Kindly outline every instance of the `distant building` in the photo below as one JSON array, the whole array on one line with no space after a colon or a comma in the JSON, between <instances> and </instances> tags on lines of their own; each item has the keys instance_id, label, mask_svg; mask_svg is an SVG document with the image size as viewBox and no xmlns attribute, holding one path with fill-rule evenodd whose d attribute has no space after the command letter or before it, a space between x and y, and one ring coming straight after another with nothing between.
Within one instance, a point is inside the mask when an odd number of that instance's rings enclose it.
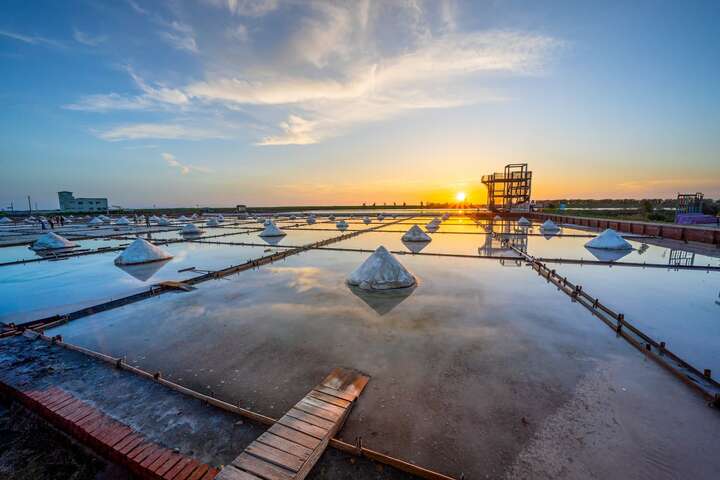
<instances>
[{"instance_id":1,"label":"distant building","mask_svg":"<svg viewBox=\"0 0 720 480\"><path fill-rule=\"evenodd\" d=\"M72 192L66 191L58 192L59 205L61 211L95 212L108 211L108 202L107 198L75 198Z\"/></svg>"}]
</instances>

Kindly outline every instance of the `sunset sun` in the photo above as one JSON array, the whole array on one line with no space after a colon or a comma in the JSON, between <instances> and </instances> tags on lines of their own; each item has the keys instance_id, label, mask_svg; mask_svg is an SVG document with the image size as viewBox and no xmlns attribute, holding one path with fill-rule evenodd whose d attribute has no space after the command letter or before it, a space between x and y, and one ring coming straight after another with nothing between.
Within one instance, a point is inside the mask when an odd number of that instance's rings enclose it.
<instances>
[{"instance_id":1,"label":"sunset sun","mask_svg":"<svg viewBox=\"0 0 720 480\"><path fill-rule=\"evenodd\" d=\"M461 191L456 193L455 197L458 202L464 202L466 198L466 193Z\"/></svg>"}]
</instances>

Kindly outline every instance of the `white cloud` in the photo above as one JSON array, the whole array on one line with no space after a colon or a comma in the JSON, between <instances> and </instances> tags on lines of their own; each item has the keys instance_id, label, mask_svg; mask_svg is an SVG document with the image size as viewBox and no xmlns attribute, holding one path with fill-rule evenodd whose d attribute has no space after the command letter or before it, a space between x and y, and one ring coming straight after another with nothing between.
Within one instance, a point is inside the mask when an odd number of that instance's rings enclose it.
<instances>
[{"instance_id":1,"label":"white cloud","mask_svg":"<svg viewBox=\"0 0 720 480\"><path fill-rule=\"evenodd\" d=\"M127 0L127 1L130 6L135 12L140 14L143 15L147 15L148 11L141 7L133 0Z\"/></svg>"},{"instance_id":2,"label":"white cloud","mask_svg":"<svg viewBox=\"0 0 720 480\"><path fill-rule=\"evenodd\" d=\"M193 53L199 53L194 31L189 25L175 21L170 23L171 30L168 30L159 32L160 37L173 47L176 49Z\"/></svg>"},{"instance_id":3,"label":"white cloud","mask_svg":"<svg viewBox=\"0 0 720 480\"><path fill-rule=\"evenodd\" d=\"M175 168L179 169L181 174L186 175L193 171L204 173L209 173L213 170L208 169L204 167L200 167L191 165L185 165L178 161L174 155L166 152L163 152L161 155L163 159L169 166Z\"/></svg>"},{"instance_id":4,"label":"white cloud","mask_svg":"<svg viewBox=\"0 0 720 480\"><path fill-rule=\"evenodd\" d=\"M94 47L106 41L108 36L96 36L94 37L79 30L75 29L73 37L77 42L85 45Z\"/></svg>"},{"instance_id":5,"label":"white cloud","mask_svg":"<svg viewBox=\"0 0 720 480\"><path fill-rule=\"evenodd\" d=\"M227 8L230 13L237 15L252 17L259 17L267 14L277 9L278 7L278 0L205 0L210 4Z\"/></svg>"},{"instance_id":6,"label":"white cloud","mask_svg":"<svg viewBox=\"0 0 720 480\"><path fill-rule=\"evenodd\" d=\"M143 123L136 123L119 126L97 133L100 138L109 141L136 140L143 139L171 139L194 140L219 139L227 138L227 135L215 130L205 128L179 124Z\"/></svg>"},{"instance_id":7,"label":"white cloud","mask_svg":"<svg viewBox=\"0 0 720 480\"><path fill-rule=\"evenodd\" d=\"M39 36L23 34L5 30L0 30L0 36L4 36L15 40L34 45L43 45L55 47L65 47L62 43L58 41Z\"/></svg>"}]
</instances>

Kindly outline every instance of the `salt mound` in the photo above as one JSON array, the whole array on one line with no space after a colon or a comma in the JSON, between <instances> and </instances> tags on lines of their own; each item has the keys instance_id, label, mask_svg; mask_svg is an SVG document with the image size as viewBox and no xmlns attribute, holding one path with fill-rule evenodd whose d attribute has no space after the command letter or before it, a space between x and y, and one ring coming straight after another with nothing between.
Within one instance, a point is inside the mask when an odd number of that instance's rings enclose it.
<instances>
[{"instance_id":1,"label":"salt mound","mask_svg":"<svg viewBox=\"0 0 720 480\"><path fill-rule=\"evenodd\" d=\"M194 220L198 218L198 215L195 213L193 213L193 214L190 218Z\"/></svg>"},{"instance_id":2,"label":"salt mound","mask_svg":"<svg viewBox=\"0 0 720 480\"><path fill-rule=\"evenodd\" d=\"M363 219L363 223L368 224L372 223L371 222L370 218L367 216L366 215Z\"/></svg>"},{"instance_id":3,"label":"salt mound","mask_svg":"<svg viewBox=\"0 0 720 480\"><path fill-rule=\"evenodd\" d=\"M442 219L443 220L447 220L449 219L449 215L450 214L447 213L443 214Z\"/></svg>"},{"instance_id":4,"label":"salt mound","mask_svg":"<svg viewBox=\"0 0 720 480\"><path fill-rule=\"evenodd\" d=\"M524 217L520 217L517 222L519 226L531 226L532 222Z\"/></svg>"},{"instance_id":5,"label":"salt mound","mask_svg":"<svg viewBox=\"0 0 720 480\"><path fill-rule=\"evenodd\" d=\"M164 250L141 238L137 238L113 261L117 265L129 265L146 263L170 259L172 256Z\"/></svg>"},{"instance_id":6,"label":"salt mound","mask_svg":"<svg viewBox=\"0 0 720 480\"><path fill-rule=\"evenodd\" d=\"M498 215L497 214L494 218L495 221L501 221L502 219L502 217Z\"/></svg>"},{"instance_id":7,"label":"salt mound","mask_svg":"<svg viewBox=\"0 0 720 480\"><path fill-rule=\"evenodd\" d=\"M218 219L214 217L212 217L207 220L206 225L210 227L215 227L219 226Z\"/></svg>"},{"instance_id":8,"label":"salt mound","mask_svg":"<svg viewBox=\"0 0 720 480\"><path fill-rule=\"evenodd\" d=\"M343 220L339 220L341 221L336 222L336 227L341 230L344 230L348 228L348 223Z\"/></svg>"},{"instance_id":9,"label":"salt mound","mask_svg":"<svg viewBox=\"0 0 720 480\"><path fill-rule=\"evenodd\" d=\"M95 217L88 222L88 225L99 225L103 224L103 220L98 217Z\"/></svg>"},{"instance_id":10,"label":"salt mound","mask_svg":"<svg viewBox=\"0 0 720 480\"><path fill-rule=\"evenodd\" d=\"M166 226L170 225L170 221L166 218L160 218L157 223L161 226Z\"/></svg>"},{"instance_id":11,"label":"salt mound","mask_svg":"<svg viewBox=\"0 0 720 480\"><path fill-rule=\"evenodd\" d=\"M116 225L129 225L130 223L130 222L126 217L122 217L116 221Z\"/></svg>"},{"instance_id":12,"label":"salt mound","mask_svg":"<svg viewBox=\"0 0 720 480\"><path fill-rule=\"evenodd\" d=\"M183 235L198 235L202 233L202 232L195 224L189 223L182 228L181 233Z\"/></svg>"},{"instance_id":13,"label":"salt mound","mask_svg":"<svg viewBox=\"0 0 720 480\"><path fill-rule=\"evenodd\" d=\"M307 218L307 224L315 224L316 222L316 218L312 216L311 216Z\"/></svg>"},{"instance_id":14,"label":"salt mound","mask_svg":"<svg viewBox=\"0 0 720 480\"><path fill-rule=\"evenodd\" d=\"M556 232L560 230L560 227L552 221L553 220L548 219L540 227L541 231L552 232Z\"/></svg>"},{"instance_id":15,"label":"salt mound","mask_svg":"<svg viewBox=\"0 0 720 480\"><path fill-rule=\"evenodd\" d=\"M271 221L259 235L259 236L264 237L273 237L284 236L287 234L280 229Z\"/></svg>"},{"instance_id":16,"label":"salt mound","mask_svg":"<svg viewBox=\"0 0 720 480\"><path fill-rule=\"evenodd\" d=\"M297 216L296 218L296 215L290 215L290 220L296 220Z\"/></svg>"},{"instance_id":17,"label":"salt mound","mask_svg":"<svg viewBox=\"0 0 720 480\"><path fill-rule=\"evenodd\" d=\"M77 247L78 245L61 236L56 234L53 232L49 232L36 240L31 247L31 249L36 250L58 249L71 248Z\"/></svg>"},{"instance_id":18,"label":"salt mound","mask_svg":"<svg viewBox=\"0 0 720 480\"><path fill-rule=\"evenodd\" d=\"M432 233L436 232L438 230L439 226L439 225L433 222L429 222L431 223L426 224L426 230Z\"/></svg>"},{"instance_id":19,"label":"salt mound","mask_svg":"<svg viewBox=\"0 0 720 480\"><path fill-rule=\"evenodd\" d=\"M379 221L383 221L385 217L384 216L383 214L379 214L378 213L377 218Z\"/></svg>"},{"instance_id":20,"label":"salt mound","mask_svg":"<svg viewBox=\"0 0 720 480\"><path fill-rule=\"evenodd\" d=\"M443 222L442 221L439 217L434 217L431 221L430 223L437 225L439 225Z\"/></svg>"},{"instance_id":21,"label":"salt mound","mask_svg":"<svg viewBox=\"0 0 720 480\"><path fill-rule=\"evenodd\" d=\"M334 221L336 219L335 215L330 215L328 218L329 220Z\"/></svg>"},{"instance_id":22,"label":"salt mound","mask_svg":"<svg viewBox=\"0 0 720 480\"><path fill-rule=\"evenodd\" d=\"M429 242L432 240L431 237L424 232L422 230L418 225L413 225L402 237L402 241L407 242Z\"/></svg>"},{"instance_id":23,"label":"salt mound","mask_svg":"<svg viewBox=\"0 0 720 480\"><path fill-rule=\"evenodd\" d=\"M416 284L416 280L394 256L383 246L379 246L373 254L369 257L354 271L348 276L347 281L349 285L358 287L364 290L373 291L379 291L410 287Z\"/></svg>"},{"instance_id":24,"label":"salt mound","mask_svg":"<svg viewBox=\"0 0 720 480\"><path fill-rule=\"evenodd\" d=\"M107 222L111 221L111 218L105 215L101 215L97 218L100 218L103 222Z\"/></svg>"},{"instance_id":25,"label":"salt mound","mask_svg":"<svg viewBox=\"0 0 720 480\"><path fill-rule=\"evenodd\" d=\"M179 221L183 221L184 222L189 221L189 218L183 215L181 215L178 219Z\"/></svg>"},{"instance_id":26,"label":"salt mound","mask_svg":"<svg viewBox=\"0 0 720 480\"><path fill-rule=\"evenodd\" d=\"M607 229L586 243L584 247L609 250L632 250L632 245L628 242L613 229Z\"/></svg>"},{"instance_id":27,"label":"salt mound","mask_svg":"<svg viewBox=\"0 0 720 480\"><path fill-rule=\"evenodd\" d=\"M266 226L266 227L270 225L274 224L272 220L271 219L267 219L265 220L264 221L264 226Z\"/></svg>"},{"instance_id":28,"label":"salt mound","mask_svg":"<svg viewBox=\"0 0 720 480\"><path fill-rule=\"evenodd\" d=\"M156 223L160 222L160 218L154 215L149 218L150 222Z\"/></svg>"},{"instance_id":29,"label":"salt mound","mask_svg":"<svg viewBox=\"0 0 720 480\"><path fill-rule=\"evenodd\" d=\"M217 221L221 223L224 222L224 216L222 214L218 214L216 218L217 218Z\"/></svg>"},{"instance_id":30,"label":"salt mound","mask_svg":"<svg viewBox=\"0 0 720 480\"><path fill-rule=\"evenodd\" d=\"M11 218L6 217L2 217L1 219L0 217L0 224L9 224L14 222L10 219Z\"/></svg>"}]
</instances>

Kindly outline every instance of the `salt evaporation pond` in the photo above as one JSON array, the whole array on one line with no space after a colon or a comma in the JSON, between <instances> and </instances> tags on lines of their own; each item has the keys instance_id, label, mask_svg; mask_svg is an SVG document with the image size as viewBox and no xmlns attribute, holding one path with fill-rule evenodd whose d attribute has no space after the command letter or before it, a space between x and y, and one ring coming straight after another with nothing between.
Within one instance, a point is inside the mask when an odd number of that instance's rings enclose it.
<instances>
[{"instance_id":1,"label":"salt evaporation pond","mask_svg":"<svg viewBox=\"0 0 720 480\"><path fill-rule=\"evenodd\" d=\"M604 477L621 473L616 464L597 452L598 445L616 449L633 459L651 456L662 439L674 435L691 435L701 445L712 445L718 430L707 425L707 409L686 387L619 338L599 320L525 268L507 268L492 260L473 260L424 256L403 256L398 258L419 279L416 289L381 298L351 290L343 281L368 255L351 252L311 251L222 280L212 280L189 292L163 295L71 322L47 333L62 335L67 341L117 356L193 388L268 415L279 416L304 395L309 388L336 366L351 366L372 377L341 434L348 442L362 434L366 446L454 475L501 476L520 455L537 456L547 449L560 448L562 461L570 456ZM689 459L703 458L706 462L680 461L669 470L695 471L701 476L719 465L720 459L701 448L687 453ZM665 463L621 462L625 476L667 474ZM572 443L566 432L579 428L590 452Z\"/></svg>"},{"instance_id":2,"label":"salt evaporation pond","mask_svg":"<svg viewBox=\"0 0 720 480\"><path fill-rule=\"evenodd\" d=\"M58 314L64 314L78 309L142 291L151 285L166 280L180 280L199 275L203 272L177 272L182 269L193 267L203 271L214 270L243 263L249 259L258 258L266 254L262 247L229 246L192 243L179 243L161 246L175 257L167 262L156 262L135 268L122 269L114 265L113 260L119 255L120 251L74 257L59 261L46 261L0 267L0 288L3 293L3 300L0 304L0 322L11 322L20 323Z\"/></svg>"},{"instance_id":3,"label":"salt evaporation pond","mask_svg":"<svg viewBox=\"0 0 720 480\"><path fill-rule=\"evenodd\" d=\"M647 244L643 243L642 239L634 239L630 236L624 237L632 244L633 250L623 251L596 251L602 260L607 255L623 255L616 261L625 262L650 263L669 265L720 266L720 258L697 254L682 250ZM598 260L597 256L584 246L591 238L565 237L554 237L548 238L533 236L527 236L528 248L527 253L533 256L543 258L558 258L571 259Z\"/></svg>"},{"instance_id":4,"label":"salt evaporation pond","mask_svg":"<svg viewBox=\"0 0 720 480\"><path fill-rule=\"evenodd\" d=\"M28 245L18 245L20 246L0 247L0 263L41 258L42 257L28 247ZM94 250L100 248L113 248L130 243L127 239L118 239L114 238L111 239L71 240L79 246L69 251L76 251L86 249Z\"/></svg>"},{"instance_id":5,"label":"salt evaporation pond","mask_svg":"<svg viewBox=\"0 0 720 480\"><path fill-rule=\"evenodd\" d=\"M654 268L593 266L547 264L575 284L582 285L583 290L616 312L625 314L625 319L658 341L665 341L668 348L700 370L709 368L714 372L720 372L720 272L692 271L682 270L670 271Z\"/></svg>"}]
</instances>

